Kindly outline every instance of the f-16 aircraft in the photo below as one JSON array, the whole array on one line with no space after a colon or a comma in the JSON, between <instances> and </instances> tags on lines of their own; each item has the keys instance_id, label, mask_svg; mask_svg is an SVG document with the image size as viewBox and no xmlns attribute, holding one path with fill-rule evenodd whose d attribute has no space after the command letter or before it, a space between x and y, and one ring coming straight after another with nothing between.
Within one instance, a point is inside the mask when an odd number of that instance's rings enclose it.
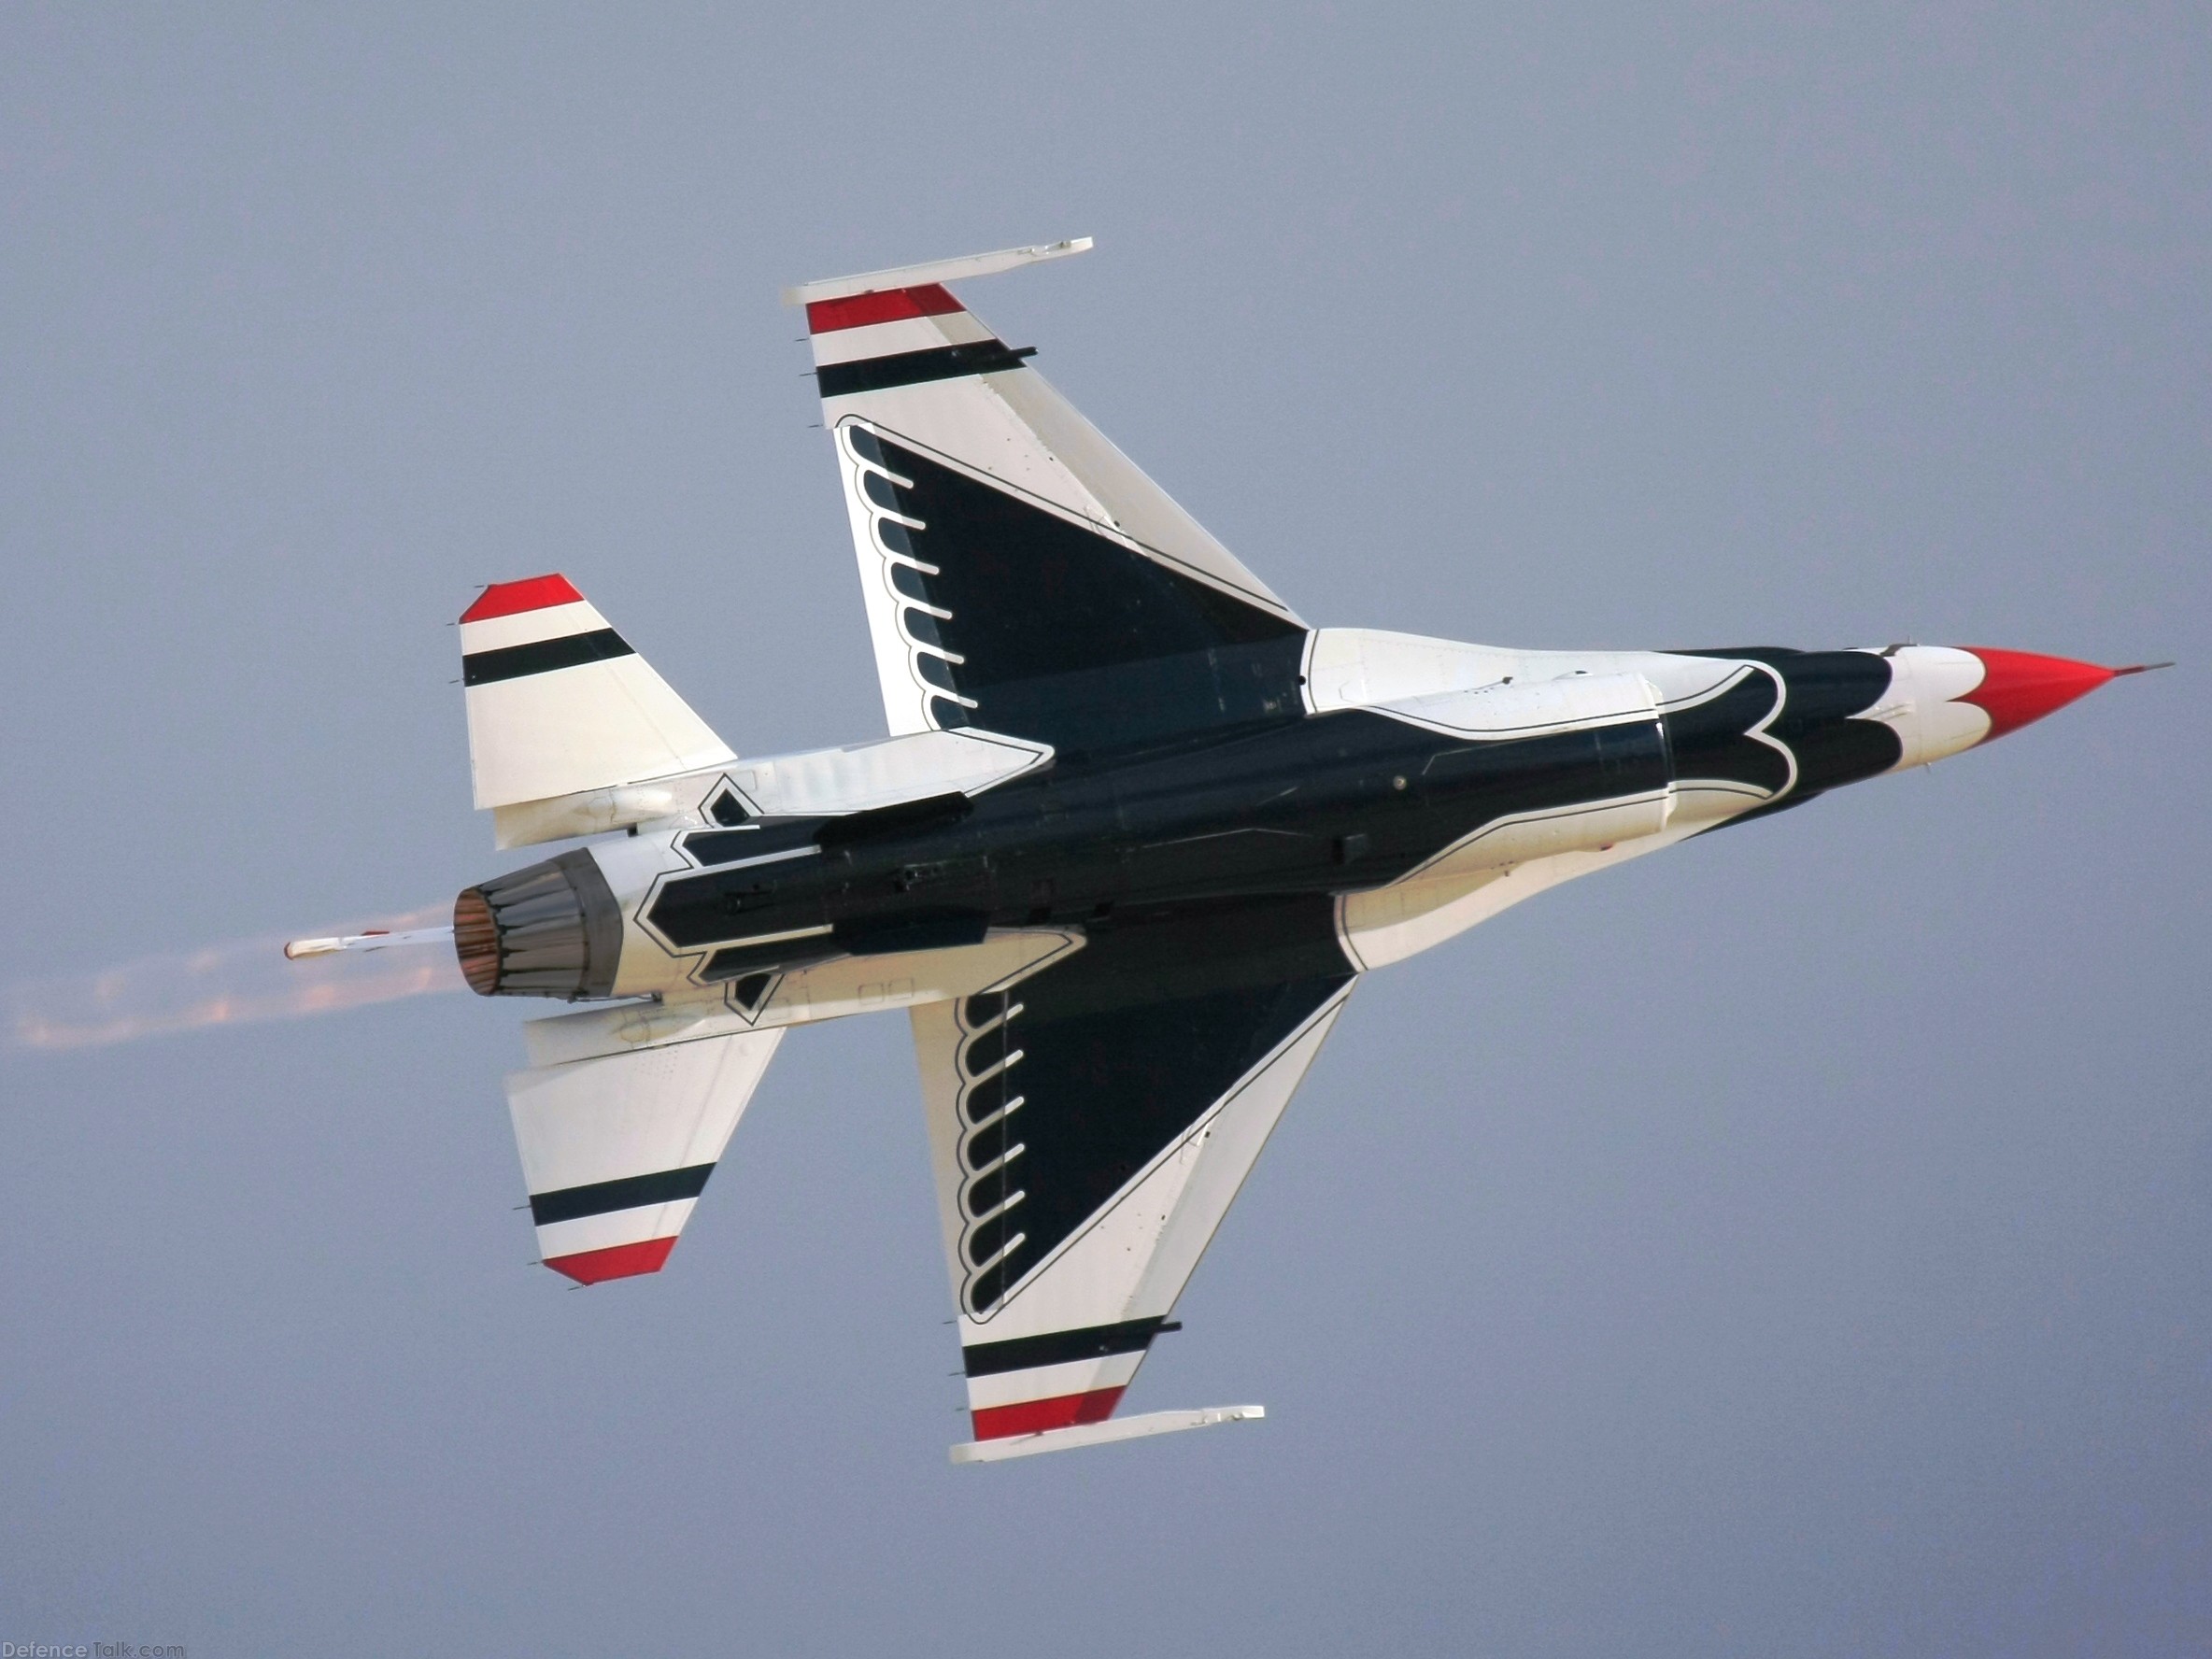
<instances>
[{"instance_id":1,"label":"f-16 aircraft","mask_svg":"<svg viewBox=\"0 0 2212 1659\"><path fill-rule=\"evenodd\" d=\"M785 1033L796 1025L898 1009L912 1022L974 1438L953 1459L983 1461L1262 1415L1257 1406L1113 1415L1271 1131L1363 976L1424 951L1554 885L1879 774L1927 764L2015 730L2131 670L1984 647L1539 652L1308 623L1105 438L946 286L1088 248L1087 239L806 284L785 296L806 310L827 431L847 508L888 734L822 751L741 759L566 577L547 574L488 587L459 621L475 806L490 810L498 847L583 844L461 891L450 936L474 990L591 1004L524 1026L529 1063L505 1083L544 1265L586 1285L662 1269ZM292 955L398 943L390 937L298 942Z\"/></svg>"}]
</instances>

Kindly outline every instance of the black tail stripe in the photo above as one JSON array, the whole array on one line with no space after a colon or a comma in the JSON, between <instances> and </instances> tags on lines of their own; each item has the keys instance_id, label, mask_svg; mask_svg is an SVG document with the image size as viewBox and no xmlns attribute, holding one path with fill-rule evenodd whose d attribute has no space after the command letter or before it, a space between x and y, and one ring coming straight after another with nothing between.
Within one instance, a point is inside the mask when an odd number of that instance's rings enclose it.
<instances>
[{"instance_id":1,"label":"black tail stripe","mask_svg":"<svg viewBox=\"0 0 2212 1659\"><path fill-rule=\"evenodd\" d=\"M1034 347L1011 348L994 339L823 365L815 371L821 397L828 398L1021 367L1025 358L1034 354Z\"/></svg>"},{"instance_id":2,"label":"black tail stripe","mask_svg":"<svg viewBox=\"0 0 2212 1659\"><path fill-rule=\"evenodd\" d=\"M531 1195L533 1222L538 1226L699 1197L715 1167L710 1163Z\"/></svg>"},{"instance_id":3,"label":"black tail stripe","mask_svg":"<svg viewBox=\"0 0 2212 1659\"><path fill-rule=\"evenodd\" d=\"M631 646L611 628L522 645L467 654L462 659L464 686L475 686L635 654Z\"/></svg>"},{"instance_id":4,"label":"black tail stripe","mask_svg":"<svg viewBox=\"0 0 2212 1659\"><path fill-rule=\"evenodd\" d=\"M973 1378L1146 1350L1164 1323L1164 1317L1152 1317L1110 1325L1074 1329L968 1346L963 1351L966 1376Z\"/></svg>"}]
</instances>

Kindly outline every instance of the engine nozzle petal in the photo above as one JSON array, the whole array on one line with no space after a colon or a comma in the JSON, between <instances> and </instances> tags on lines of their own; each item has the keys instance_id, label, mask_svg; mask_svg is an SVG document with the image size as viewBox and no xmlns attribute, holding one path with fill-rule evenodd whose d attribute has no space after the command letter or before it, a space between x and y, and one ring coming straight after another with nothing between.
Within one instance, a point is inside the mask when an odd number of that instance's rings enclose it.
<instances>
[{"instance_id":1,"label":"engine nozzle petal","mask_svg":"<svg viewBox=\"0 0 2212 1659\"><path fill-rule=\"evenodd\" d=\"M612 996L623 940L621 911L604 876L588 852L579 849L464 889L456 899L452 936L466 983L480 995L535 995L574 1000Z\"/></svg>"}]
</instances>

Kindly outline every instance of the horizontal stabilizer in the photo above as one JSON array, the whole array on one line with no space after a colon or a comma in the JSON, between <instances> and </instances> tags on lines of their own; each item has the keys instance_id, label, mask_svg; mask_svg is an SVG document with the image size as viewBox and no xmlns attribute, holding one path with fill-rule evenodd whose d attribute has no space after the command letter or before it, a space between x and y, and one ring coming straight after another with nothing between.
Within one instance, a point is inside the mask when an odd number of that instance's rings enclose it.
<instances>
[{"instance_id":1,"label":"horizontal stabilizer","mask_svg":"<svg viewBox=\"0 0 2212 1659\"><path fill-rule=\"evenodd\" d=\"M480 809L507 807L715 767L735 759L732 752L564 576L551 574L489 587L461 617L463 674L475 804Z\"/></svg>"},{"instance_id":2,"label":"horizontal stabilizer","mask_svg":"<svg viewBox=\"0 0 2212 1659\"><path fill-rule=\"evenodd\" d=\"M652 1044L650 1031L635 1051L509 1073L505 1084L544 1264L584 1284L659 1270L665 1262L783 1035L781 1028Z\"/></svg>"},{"instance_id":3,"label":"horizontal stabilizer","mask_svg":"<svg viewBox=\"0 0 2212 1659\"><path fill-rule=\"evenodd\" d=\"M954 1464L985 1463L1153 1436L1218 1424L1265 1419L1264 1406L1255 1404L1194 1410L1159 1411L1127 1418L1060 1428L1014 1438L956 1444L949 1452Z\"/></svg>"}]
</instances>

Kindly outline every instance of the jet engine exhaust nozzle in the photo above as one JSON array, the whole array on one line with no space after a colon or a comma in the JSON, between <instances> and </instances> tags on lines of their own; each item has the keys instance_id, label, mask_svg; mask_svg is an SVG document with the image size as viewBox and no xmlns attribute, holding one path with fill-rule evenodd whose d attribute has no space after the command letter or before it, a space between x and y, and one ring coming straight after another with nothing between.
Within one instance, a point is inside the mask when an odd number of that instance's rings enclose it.
<instances>
[{"instance_id":1,"label":"jet engine exhaust nozzle","mask_svg":"<svg viewBox=\"0 0 2212 1659\"><path fill-rule=\"evenodd\" d=\"M453 938L462 972L471 988L481 995L529 995L576 1000L610 997L616 978L622 939L622 914L605 879L589 853L578 850L495 878L463 890L455 900Z\"/></svg>"}]
</instances>

